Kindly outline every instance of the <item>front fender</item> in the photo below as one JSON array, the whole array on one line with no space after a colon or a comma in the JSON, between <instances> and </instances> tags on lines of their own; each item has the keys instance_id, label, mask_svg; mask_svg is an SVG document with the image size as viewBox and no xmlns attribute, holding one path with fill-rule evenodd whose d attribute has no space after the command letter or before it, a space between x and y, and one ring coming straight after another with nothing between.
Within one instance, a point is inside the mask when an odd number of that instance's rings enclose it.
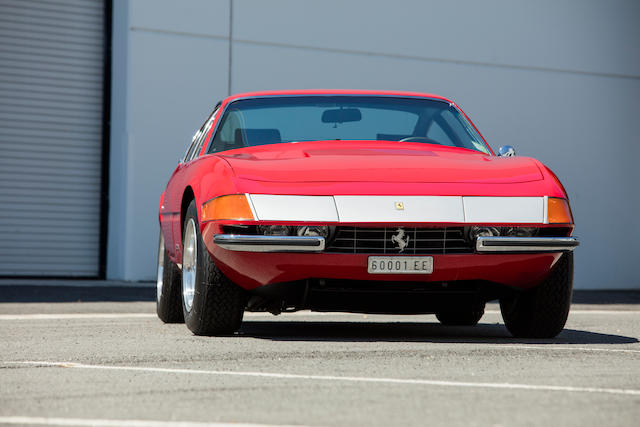
<instances>
[{"instance_id":1,"label":"front fender","mask_svg":"<svg viewBox=\"0 0 640 427\"><path fill-rule=\"evenodd\" d=\"M197 170L190 184L193 191L198 213L198 217L201 218L201 213L202 205L207 201L219 196L230 194L237 194L236 178L232 168L225 160L215 155L208 155L200 158L194 163L198 163Z\"/></svg>"},{"instance_id":2,"label":"front fender","mask_svg":"<svg viewBox=\"0 0 640 427\"><path fill-rule=\"evenodd\" d=\"M172 223L173 244L169 253L174 262L182 259L182 235L181 230L187 205L187 198L195 200L198 218L202 218L202 204L208 200L221 195L237 193L234 173L228 163L216 155L204 155L184 165L179 173L171 178L178 180L174 188L179 187L181 192L171 194L179 204L173 210L175 219Z\"/></svg>"}]
</instances>

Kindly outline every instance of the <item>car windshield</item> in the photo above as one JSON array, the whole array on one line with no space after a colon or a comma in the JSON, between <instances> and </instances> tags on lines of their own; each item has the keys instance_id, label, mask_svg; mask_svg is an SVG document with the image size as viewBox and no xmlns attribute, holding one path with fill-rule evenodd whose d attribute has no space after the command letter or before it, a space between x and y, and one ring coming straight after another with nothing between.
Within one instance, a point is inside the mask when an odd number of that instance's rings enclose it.
<instances>
[{"instance_id":1,"label":"car windshield","mask_svg":"<svg viewBox=\"0 0 640 427\"><path fill-rule=\"evenodd\" d=\"M458 147L489 153L487 146L474 128L459 110L447 102L433 99L384 96L280 96L261 98L243 99L232 102L226 109L210 148L210 153L250 146L292 142L324 140L358 140L403 141Z\"/></svg>"}]
</instances>

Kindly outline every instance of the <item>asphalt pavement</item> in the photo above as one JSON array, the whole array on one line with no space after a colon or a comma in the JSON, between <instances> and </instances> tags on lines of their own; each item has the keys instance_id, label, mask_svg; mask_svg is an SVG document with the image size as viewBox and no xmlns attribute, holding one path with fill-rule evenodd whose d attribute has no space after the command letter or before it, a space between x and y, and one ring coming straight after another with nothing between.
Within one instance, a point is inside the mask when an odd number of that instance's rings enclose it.
<instances>
[{"instance_id":1,"label":"asphalt pavement","mask_svg":"<svg viewBox=\"0 0 640 427\"><path fill-rule=\"evenodd\" d=\"M432 316L384 316L378 315L301 313L277 315L247 313L240 333L223 337L196 337L181 324L163 325L155 316L152 286L112 292L98 299L101 290L76 286L43 288L34 283L32 289L0 285L0 382L0 425L130 425L135 426L196 425L253 425L358 426L362 425L511 426L600 426L635 425L640 417L640 306L637 292L577 294L566 329L554 340L525 340L511 338L502 324L497 305L489 303L485 316L476 327L444 327Z\"/></svg>"}]
</instances>

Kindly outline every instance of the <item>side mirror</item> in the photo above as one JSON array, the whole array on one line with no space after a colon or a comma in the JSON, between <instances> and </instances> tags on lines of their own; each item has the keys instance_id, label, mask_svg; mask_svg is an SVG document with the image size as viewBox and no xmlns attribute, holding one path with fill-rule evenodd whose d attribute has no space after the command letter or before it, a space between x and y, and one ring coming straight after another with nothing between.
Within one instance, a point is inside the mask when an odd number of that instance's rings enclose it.
<instances>
[{"instance_id":1,"label":"side mirror","mask_svg":"<svg viewBox=\"0 0 640 427\"><path fill-rule=\"evenodd\" d=\"M503 157L511 157L516 155L515 148L514 150L513 146L508 145L504 145L499 148L498 152L498 156Z\"/></svg>"}]
</instances>

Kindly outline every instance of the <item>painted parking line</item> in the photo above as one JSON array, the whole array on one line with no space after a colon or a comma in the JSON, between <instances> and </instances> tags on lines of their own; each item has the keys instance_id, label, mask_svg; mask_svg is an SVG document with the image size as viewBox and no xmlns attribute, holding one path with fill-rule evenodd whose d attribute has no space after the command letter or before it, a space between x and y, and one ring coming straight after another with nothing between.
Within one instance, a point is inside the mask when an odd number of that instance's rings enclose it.
<instances>
[{"instance_id":1,"label":"painted parking line","mask_svg":"<svg viewBox=\"0 0 640 427\"><path fill-rule=\"evenodd\" d=\"M94 319L141 318L154 318L158 316L154 313L53 313L49 313L43 314L37 313L35 314L0 314L0 321L23 320L71 320ZM375 319L377 315L367 315L356 313L326 312L312 312L303 310L303 311L282 314L283 318L292 317L320 317L333 316L357 318L368 318ZM640 310L572 310L569 314L574 315L598 314L599 315L626 315L635 314L640 315ZM245 312L244 316L248 318L257 317L273 317L272 313L264 312ZM486 310L484 314L500 314L500 310Z\"/></svg>"},{"instance_id":2,"label":"painted parking line","mask_svg":"<svg viewBox=\"0 0 640 427\"><path fill-rule=\"evenodd\" d=\"M368 383L446 387L492 389L509 389L535 391L549 391L575 393L591 393L640 396L640 389L603 388L597 387L583 387L531 384L480 382L474 382L439 380L367 377L321 375L312 375L262 372L206 370L192 369L146 367L130 366L94 365L69 362L29 361L3 362L8 365L25 365L37 367L51 367L77 369L121 371L199 375L262 378L285 380L326 381L360 383Z\"/></svg>"},{"instance_id":3,"label":"painted parking line","mask_svg":"<svg viewBox=\"0 0 640 427\"><path fill-rule=\"evenodd\" d=\"M640 314L640 310L628 310L570 310L569 316L574 314L581 315L590 314L605 315L609 315L626 314L624 315L633 314ZM485 310L485 314L501 314L500 310Z\"/></svg>"},{"instance_id":4,"label":"painted parking line","mask_svg":"<svg viewBox=\"0 0 640 427\"><path fill-rule=\"evenodd\" d=\"M4 314L0 315L0 320L70 320L93 319L107 319L130 318L152 318L158 316L154 313L61 313L59 314Z\"/></svg>"},{"instance_id":5,"label":"painted parking line","mask_svg":"<svg viewBox=\"0 0 640 427\"><path fill-rule=\"evenodd\" d=\"M572 351L595 352L617 353L640 354L640 350L624 349L611 349L592 347L563 347L547 344L542 344L537 346L531 345L526 345L510 344L506 343L501 345L493 345L480 343L481 347L475 345L474 349L479 349L492 348L504 350L514 349L529 350L552 351Z\"/></svg>"},{"instance_id":6,"label":"painted parking line","mask_svg":"<svg viewBox=\"0 0 640 427\"><path fill-rule=\"evenodd\" d=\"M141 318L157 318L157 314L153 313L48 313L44 314L0 314L0 321L21 320L72 320L95 319ZM321 316L338 315L362 317L362 314L348 313L335 313L315 312L302 311L293 313L286 313L286 316ZM274 317L271 313L265 312L245 312L244 317Z\"/></svg>"},{"instance_id":7,"label":"painted parking line","mask_svg":"<svg viewBox=\"0 0 640 427\"><path fill-rule=\"evenodd\" d=\"M85 426L108 427L202 427L269 427L272 425L247 423L217 423L219 422L210 423L175 421L165 422L161 421L116 419L93 419L71 418L41 417L15 416L0 416L0 424L13 425L41 425L64 426ZM288 427L283 425L278 425L278 427Z\"/></svg>"}]
</instances>

